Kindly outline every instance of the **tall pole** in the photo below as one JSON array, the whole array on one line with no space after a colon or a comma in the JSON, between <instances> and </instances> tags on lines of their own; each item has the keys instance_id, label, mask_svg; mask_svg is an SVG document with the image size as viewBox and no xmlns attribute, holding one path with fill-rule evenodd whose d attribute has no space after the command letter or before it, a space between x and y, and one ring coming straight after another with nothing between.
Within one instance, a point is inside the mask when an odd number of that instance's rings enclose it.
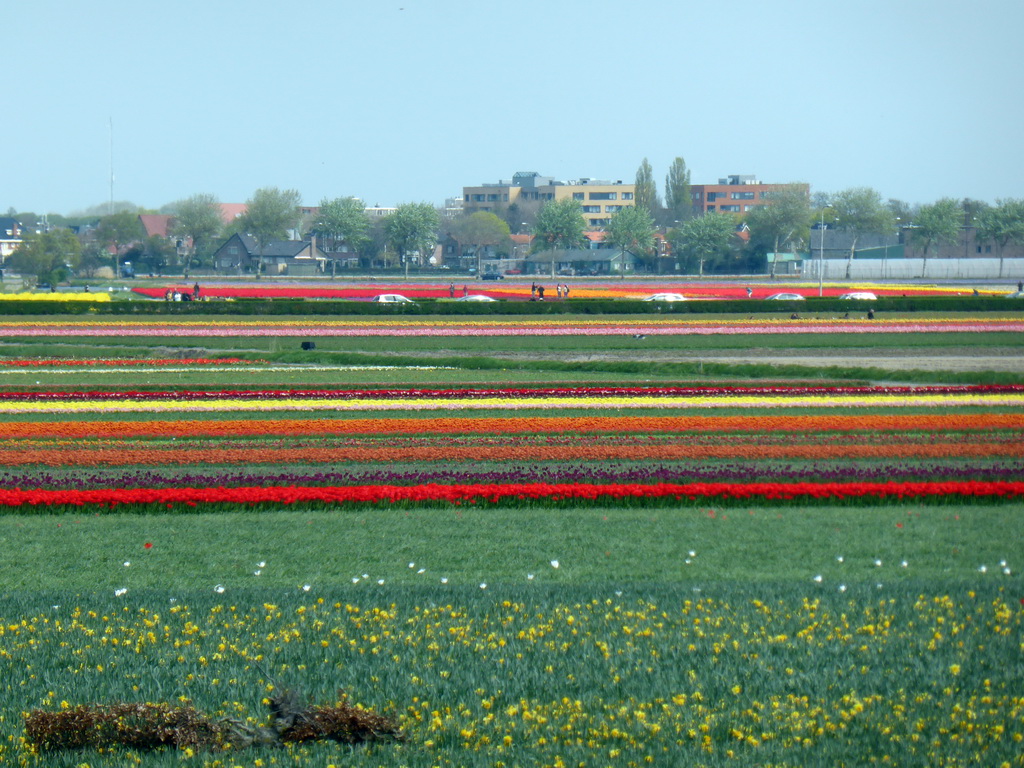
<instances>
[{"instance_id":1,"label":"tall pole","mask_svg":"<svg viewBox=\"0 0 1024 768\"><path fill-rule=\"evenodd\" d=\"M824 221L824 212L825 208L823 207L821 211L821 217L819 229L820 234L819 251L819 298L823 296L823 250L825 226Z\"/></svg>"},{"instance_id":2,"label":"tall pole","mask_svg":"<svg viewBox=\"0 0 1024 768\"><path fill-rule=\"evenodd\" d=\"M114 211L114 182L113 149L113 132L112 117L109 117L109 144L110 166L110 196L108 210L108 215L112 215ZM115 241L114 246L114 265L115 279L120 278L120 267L119 258L118 245Z\"/></svg>"}]
</instances>

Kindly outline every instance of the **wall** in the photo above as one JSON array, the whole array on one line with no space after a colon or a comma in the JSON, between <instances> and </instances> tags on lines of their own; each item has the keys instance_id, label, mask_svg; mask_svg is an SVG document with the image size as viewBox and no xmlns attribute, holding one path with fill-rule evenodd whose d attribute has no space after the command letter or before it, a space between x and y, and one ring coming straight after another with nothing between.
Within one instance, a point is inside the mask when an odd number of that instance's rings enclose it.
<instances>
[{"instance_id":1,"label":"wall","mask_svg":"<svg viewBox=\"0 0 1024 768\"><path fill-rule=\"evenodd\" d=\"M944 259L930 258L926 260L918 258L893 259L887 260L875 259L853 260L852 264L846 259L824 259L823 279L827 281L844 280L869 280L873 279L896 280L924 279L929 280L981 280L995 282L1006 282L1008 290L1016 290L1016 282L1024 278L1024 258L962 258ZM803 262L803 278L817 280L819 276L819 259ZM847 277L847 266L851 271Z\"/></svg>"}]
</instances>

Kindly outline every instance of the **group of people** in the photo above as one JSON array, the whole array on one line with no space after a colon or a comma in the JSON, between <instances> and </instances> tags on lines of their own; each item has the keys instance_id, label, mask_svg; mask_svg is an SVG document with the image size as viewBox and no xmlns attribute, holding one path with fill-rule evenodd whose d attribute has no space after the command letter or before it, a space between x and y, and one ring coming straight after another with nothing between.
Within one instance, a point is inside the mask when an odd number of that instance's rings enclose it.
<instances>
[{"instance_id":1,"label":"group of people","mask_svg":"<svg viewBox=\"0 0 1024 768\"><path fill-rule=\"evenodd\" d=\"M531 300L544 300L545 290L544 285L538 285L535 281L531 286ZM560 299L569 297L570 290L567 284L556 283L556 296Z\"/></svg>"},{"instance_id":2,"label":"group of people","mask_svg":"<svg viewBox=\"0 0 1024 768\"><path fill-rule=\"evenodd\" d=\"M450 298L454 298L456 294L456 289L454 283L451 283L449 287L449 294ZM464 297L468 296L468 286L463 284L462 291L462 296Z\"/></svg>"},{"instance_id":3,"label":"group of people","mask_svg":"<svg viewBox=\"0 0 1024 768\"><path fill-rule=\"evenodd\" d=\"M165 301L199 301L201 298L201 288L197 282L193 287L191 292L168 288L165 294Z\"/></svg>"}]
</instances>

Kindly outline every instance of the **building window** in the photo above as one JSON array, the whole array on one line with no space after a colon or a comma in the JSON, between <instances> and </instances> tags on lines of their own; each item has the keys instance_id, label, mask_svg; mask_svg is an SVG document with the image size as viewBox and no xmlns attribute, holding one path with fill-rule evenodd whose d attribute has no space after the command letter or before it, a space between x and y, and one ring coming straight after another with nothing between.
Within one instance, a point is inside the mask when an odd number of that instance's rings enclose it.
<instances>
[{"instance_id":1,"label":"building window","mask_svg":"<svg viewBox=\"0 0 1024 768\"><path fill-rule=\"evenodd\" d=\"M755 198L755 194L752 190L748 192L732 192L730 195L731 199L736 200L751 200Z\"/></svg>"},{"instance_id":2,"label":"building window","mask_svg":"<svg viewBox=\"0 0 1024 768\"><path fill-rule=\"evenodd\" d=\"M573 193L572 195L572 199L581 201L585 199L585 193Z\"/></svg>"},{"instance_id":3,"label":"building window","mask_svg":"<svg viewBox=\"0 0 1024 768\"><path fill-rule=\"evenodd\" d=\"M474 202L483 202L485 199L485 195L481 194L475 194L472 196Z\"/></svg>"},{"instance_id":4,"label":"building window","mask_svg":"<svg viewBox=\"0 0 1024 768\"><path fill-rule=\"evenodd\" d=\"M717 209L715 205L708 205L706 209L709 212L713 212Z\"/></svg>"},{"instance_id":5,"label":"building window","mask_svg":"<svg viewBox=\"0 0 1024 768\"><path fill-rule=\"evenodd\" d=\"M589 200L617 200L617 192L589 192Z\"/></svg>"},{"instance_id":6,"label":"building window","mask_svg":"<svg viewBox=\"0 0 1024 768\"><path fill-rule=\"evenodd\" d=\"M622 195L622 200L633 200L634 198L634 193L627 192L623 192Z\"/></svg>"},{"instance_id":7,"label":"building window","mask_svg":"<svg viewBox=\"0 0 1024 768\"><path fill-rule=\"evenodd\" d=\"M607 205L604 210L608 213L615 213L619 211L626 206L618 205Z\"/></svg>"},{"instance_id":8,"label":"building window","mask_svg":"<svg viewBox=\"0 0 1024 768\"><path fill-rule=\"evenodd\" d=\"M589 205L582 207L582 213L601 213L601 205Z\"/></svg>"},{"instance_id":9,"label":"building window","mask_svg":"<svg viewBox=\"0 0 1024 768\"><path fill-rule=\"evenodd\" d=\"M741 209L739 205L723 205L719 206L719 211L732 212L740 212Z\"/></svg>"}]
</instances>

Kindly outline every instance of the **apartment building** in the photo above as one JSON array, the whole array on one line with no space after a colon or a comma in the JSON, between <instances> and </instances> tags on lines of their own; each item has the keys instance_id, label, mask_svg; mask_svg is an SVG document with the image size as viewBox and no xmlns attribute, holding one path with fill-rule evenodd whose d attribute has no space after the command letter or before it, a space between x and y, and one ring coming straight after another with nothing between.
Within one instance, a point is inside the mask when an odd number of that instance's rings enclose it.
<instances>
[{"instance_id":1,"label":"apartment building","mask_svg":"<svg viewBox=\"0 0 1024 768\"><path fill-rule=\"evenodd\" d=\"M715 184L691 184L692 207L695 214L700 215L709 212L744 213L754 207L764 205L771 199L767 196L773 192L785 189L795 185L785 184L766 184L760 181L753 175L732 175L721 179ZM804 191L809 195L809 184L800 184Z\"/></svg>"},{"instance_id":2,"label":"apartment building","mask_svg":"<svg viewBox=\"0 0 1024 768\"><path fill-rule=\"evenodd\" d=\"M570 181L558 181L551 177L546 177L534 172L518 172L509 180L463 188L463 212L489 211L499 214L510 205L528 202L544 202L567 199L579 200L589 229L599 229L608 225L613 215L623 208L634 205L635 185L587 178Z\"/></svg>"}]
</instances>

